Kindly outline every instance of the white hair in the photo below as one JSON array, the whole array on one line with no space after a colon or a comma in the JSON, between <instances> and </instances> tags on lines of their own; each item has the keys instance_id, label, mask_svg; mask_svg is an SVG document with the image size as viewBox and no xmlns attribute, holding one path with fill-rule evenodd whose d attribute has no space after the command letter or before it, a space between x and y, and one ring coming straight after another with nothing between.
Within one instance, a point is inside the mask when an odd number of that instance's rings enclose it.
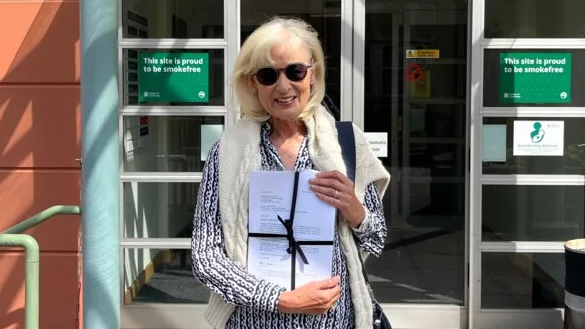
<instances>
[{"instance_id":1,"label":"white hair","mask_svg":"<svg viewBox=\"0 0 585 329\"><path fill-rule=\"evenodd\" d=\"M324 54L316 30L303 20L291 18L274 17L256 29L246 40L242 46L235 63L233 78L234 94L240 105L243 114L249 118L260 121L268 119L268 114L262 106L254 92L251 77L260 67L275 64L271 56L271 51L274 46L284 46L289 53L294 53L301 47L305 47L311 55L312 61L312 70L314 78L308 103L301 113L299 119L310 116L321 102L325 94L325 73Z\"/></svg>"}]
</instances>

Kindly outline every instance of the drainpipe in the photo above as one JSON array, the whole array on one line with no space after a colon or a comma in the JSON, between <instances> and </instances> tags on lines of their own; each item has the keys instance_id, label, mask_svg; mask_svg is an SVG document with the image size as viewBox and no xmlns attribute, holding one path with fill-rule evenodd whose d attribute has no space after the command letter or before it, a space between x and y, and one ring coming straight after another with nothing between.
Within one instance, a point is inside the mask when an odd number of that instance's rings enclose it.
<instances>
[{"instance_id":1,"label":"drainpipe","mask_svg":"<svg viewBox=\"0 0 585 329\"><path fill-rule=\"evenodd\" d=\"M120 316L120 308L119 215L119 179L118 130L118 115L117 6L117 0L82 0L80 4L81 52L81 73L82 149L82 191L83 277L84 290L83 301L84 329L117 329L121 327Z\"/></svg>"}]
</instances>

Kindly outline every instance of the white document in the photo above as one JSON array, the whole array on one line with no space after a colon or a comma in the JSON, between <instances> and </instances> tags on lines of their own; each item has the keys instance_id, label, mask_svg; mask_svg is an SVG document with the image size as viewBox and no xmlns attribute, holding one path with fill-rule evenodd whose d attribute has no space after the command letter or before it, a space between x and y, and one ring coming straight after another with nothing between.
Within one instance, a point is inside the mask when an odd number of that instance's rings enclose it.
<instances>
[{"instance_id":1,"label":"white document","mask_svg":"<svg viewBox=\"0 0 585 329\"><path fill-rule=\"evenodd\" d=\"M288 290L292 290L291 284L292 266L291 254L287 253L288 241L286 238L264 238L250 237L248 244L248 271L258 277L259 277L286 288ZM321 280L331 277L333 245L301 245L301 248L309 264L304 264L298 253L296 253L295 270L295 287L299 287L312 281Z\"/></svg>"},{"instance_id":2,"label":"white document","mask_svg":"<svg viewBox=\"0 0 585 329\"><path fill-rule=\"evenodd\" d=\"M248 257L248 269L252 274L291 289L291 279L293 268L292 255L287 252L289 245L286 228L278 219L289 220L293 196L295 172L287 171L255 171L250 174L249 195L249 224ZM312 281L325 279L331 277L333 248L332 244L335 232L336 216L336 209L322 201L310 190L308 180L315 177L316 171L308 170L299 173L299 177L293 225L294 236L307 259L308 264L304 264L298 252L296 252L295 269L295 288ZM254 237L253 234L275 234L280 236L272 237ZM313 245L315 241L332 242L327 245Z\"/></svg>"}]
</instances>

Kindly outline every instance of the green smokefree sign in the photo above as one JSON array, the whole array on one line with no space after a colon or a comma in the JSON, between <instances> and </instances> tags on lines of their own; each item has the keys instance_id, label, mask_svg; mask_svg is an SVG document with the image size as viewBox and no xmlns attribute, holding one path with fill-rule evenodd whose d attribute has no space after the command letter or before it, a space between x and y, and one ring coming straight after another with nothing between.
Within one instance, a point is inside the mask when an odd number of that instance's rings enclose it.
<instances>
[{"instance_id":1,"label":"green smokefree sign","mask_svg":"<svg viewBox=\"0 0 585 329\"><path fill-rule=\"evenodd\" d=\"M179 53L157 52L140 52L139 59L139 101L147 103L174 102L208 102L209 76L209 57L207 53Z\"/></svg>"},{"instance_id":2,"label":"green smokefree sign","mask_svg":"<svg viewBox=\"0 0 585 329\"><path fill-rule=\"evenodd\" d=\"M571 103L571 53L500 53L500 70L499 99L501 103Z\"/></svg>"}]
</instances>

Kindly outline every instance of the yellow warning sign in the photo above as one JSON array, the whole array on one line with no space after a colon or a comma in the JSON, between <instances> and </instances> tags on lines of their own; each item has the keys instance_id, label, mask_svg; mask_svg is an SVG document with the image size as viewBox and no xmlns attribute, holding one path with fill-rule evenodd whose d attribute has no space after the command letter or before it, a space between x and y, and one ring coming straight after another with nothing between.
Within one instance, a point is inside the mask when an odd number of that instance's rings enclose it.
<instances>
[{"instance_id":1,"label":"yellow warning sign","mask_svg":"<svg viewBox=\"0 0 585 329\"><path fill-rule=\"evenodd\" d=\"M431 71L426 69L419 80L410 82L410 92L412 97L419 98L431 98Z\"/></svg>"},{"instance_id":2,"label":"yellow warning sign","mask_svg":"<svg viewBox=\"0 0 585 329\"><path fill-rule=\"evenodd\" d=\"M439 49L410 49L406 51L406 58L440 58L440 53Z\"/></svg>"}]
</instances>

